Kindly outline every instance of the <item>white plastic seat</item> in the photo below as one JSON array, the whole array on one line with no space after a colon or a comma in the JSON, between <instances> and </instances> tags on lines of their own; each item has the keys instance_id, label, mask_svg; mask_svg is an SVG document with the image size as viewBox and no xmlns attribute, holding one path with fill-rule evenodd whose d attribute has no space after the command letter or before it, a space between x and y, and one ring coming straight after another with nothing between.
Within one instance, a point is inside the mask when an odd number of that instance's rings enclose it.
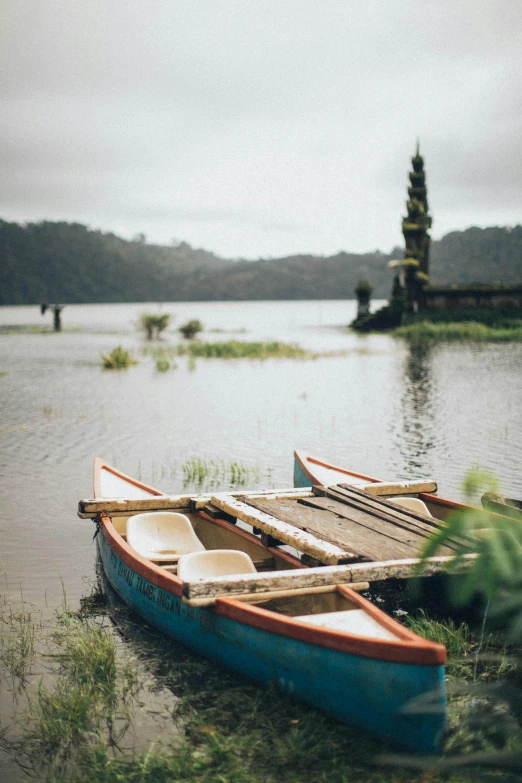
<instances>
[{"instance_id":1,"label":"white plastic seat","mask_svg":"<svg viewBox=\"0 0 522 783\"><path fill-rule=\"evenodd\" d=\"M426 505L423 501L418 498L408 497L394 497L393 499L389 498L394 504L400 505L415 512L431 517L432 516L429 511Z\"/></svg>"},{"instance_id":2,"label":"white plastic seat","mask_svg":"<svg viewBox=\"0 0 522 783\"><path fill-rule=\"evenodd\" d=\"M182 581L189 582L220 576L253 573L256 569L250 556L240 550L221 550L217 549L182 555L178 562L178 576Z\"/></svg>"},{"instance_id":3,"label":"white plastic seat","mask_svg":"<svg viewBox=\"0 0 522 783\"><path fill-rule=\"evenodd\" d=\"M200 551L206 549L196 535L188 517L181 513L169 512L151 512L131 516L127 523L127 541L139 554L155 562L176 561L180 555L190 552Z\"/></svg>"}]
</instances>

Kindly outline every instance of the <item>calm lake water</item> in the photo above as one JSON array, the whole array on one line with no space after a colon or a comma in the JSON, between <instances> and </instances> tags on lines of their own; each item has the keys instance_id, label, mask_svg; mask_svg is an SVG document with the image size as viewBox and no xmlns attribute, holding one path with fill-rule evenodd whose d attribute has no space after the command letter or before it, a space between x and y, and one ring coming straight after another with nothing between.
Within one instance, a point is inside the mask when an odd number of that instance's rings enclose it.
<instances>
[{"instance_id":1,"label":"calm lake water","mask_svg":"<svg viewBox=\"0 0 522 783\"><path fill-rule=\"evenodd\" d=\"M291 487L294 447L382 479L436 478L441 494L458 499L464 474L475 464L495 472L505 493L522 497L520 460L522 437L522 344L458 344L411 350L405 342L385 335L358 336L345 328L355 314L354 301L297 302L178 303L162 307L175 318L164 339L154 345L171 346L179 342L176 328L190 318L199 318L206 327L201 339L282 340L316 351L340 351L344 354L309 360L177 360L176 369L160 373L137 326L140 313L160 311L157 304L93 305L67 306L62 313L64 332L53 333L49 313L42 318L38 307L0 307L1 479L1 556L9 598L18 595L22 584L25 598L38 606L59 602L63 583L73 603L88 591L94 572L93 524L76 518L77 500L92 496L92 465L95 454L164 491L179 492L186 488L183 465L195 457L217 461L215 487L230 488L227 465L233 461L250 468L248 484L253 487ZM102 370L99 356L120 344L133 352L139 364L121 372Z\"/></svg>"}]
</instances>

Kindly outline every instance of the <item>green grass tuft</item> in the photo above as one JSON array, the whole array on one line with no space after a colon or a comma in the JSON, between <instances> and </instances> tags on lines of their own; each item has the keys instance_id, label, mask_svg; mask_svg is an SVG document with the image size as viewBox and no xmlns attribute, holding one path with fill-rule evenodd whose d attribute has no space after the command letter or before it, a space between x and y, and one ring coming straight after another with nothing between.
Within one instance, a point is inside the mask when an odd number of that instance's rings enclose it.
<instances>
[{"instance_id":1,"label":"green grass tuft","mask_svg":"<svg viewBox=\"0 0 522 783\"><path fill-rule=\"evenodd\" d=\"M23 683L29 674L36 652L36 640L37 626L30 612L26 610L22 599L22 607L16 611L9 605L3 606L0 615L0 660L2 667L13 679L17 679Z\"/></svg>"},{"instance_id":2,"label":"green grass tuft","mask_svg":"<svg viewBox=\"0 0 522 783\"><path fill-rule=\"evenodd\" d=\"M102 354L101 356L102 362L102 366L107 369L125 369L138 363L132 358L131 354L120 346L117 346L111 353L106 355Z\"/></svg>"},{"instance_id":3,"label":"green grass tuft","mask_svg":"<svg viewBox=\"0 0 522 783\"><path fill-rule=\"evenodd\" d=\"M228 359L247 358L256 359L279 358L290 358L307 359L314 358L318 355L305 350L296 345L279 342L250 342L234 340L223 342L195 342L180 346L179 352L197 358L217 358Z\"/></svg>"},{"instance_id":4,"label":"green grass tuft","mask_svg":"<svg viewBox=\"0 0 522 783\"><path fill-rule=\"evenodd\" d=\"M409 628L420 636L445 646L448 653L448 662L446 669L448 676L466 678L471 676L474 662L471 656L475 640L471 636L469 626L465 623L456 625L452 619L441 621L430 618L422 611L417 617L408 617L405 622Z\"/></svg>"}]
</instances>

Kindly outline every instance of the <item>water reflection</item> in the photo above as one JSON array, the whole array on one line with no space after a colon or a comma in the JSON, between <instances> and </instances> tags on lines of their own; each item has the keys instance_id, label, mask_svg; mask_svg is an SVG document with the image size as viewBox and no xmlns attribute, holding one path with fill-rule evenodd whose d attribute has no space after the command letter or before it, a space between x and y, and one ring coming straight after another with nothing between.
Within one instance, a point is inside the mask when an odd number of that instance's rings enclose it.
<instances>
[{"instance_id":1,"label":"water reflection","mask_svg":"<svg viewBox=\"0 0 522 783\"><path fill-rule=\"evenodd\" d=\"M436 414L438 393L433 363L435 347L430 342L410 343L405 359L404 372L404 385L399 408L393 422L395 443L402 457L406 477L410 476L433 475L434 468L433 453L435 449L440 450L441 444L436 422Z\"/></svg>"}]
</instances>

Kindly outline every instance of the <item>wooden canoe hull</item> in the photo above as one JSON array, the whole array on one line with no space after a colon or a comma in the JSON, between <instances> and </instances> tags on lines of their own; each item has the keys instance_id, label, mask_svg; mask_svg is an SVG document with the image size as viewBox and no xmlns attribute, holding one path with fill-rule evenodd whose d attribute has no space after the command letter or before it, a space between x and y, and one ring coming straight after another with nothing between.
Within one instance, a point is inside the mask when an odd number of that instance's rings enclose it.
<instances>
[{"instance_id":1,"label":"wooden canoe hull","mask_svg":"<svg viewBox=\"0 0 522 783\"><path fill-rule=\"evenodd\" d=\"M443 662L445 657L443 648L421 639L402 627L404 641L386 642L313 627L291 617L281 616L262 608L243 604L231 598L218 599L214 605L205 607L189 606L182 601L182 583L178 578L136 554L107 517L102 515L97 539L102 566L109 582L122 599L144 619L176 640L215 661L262 685L276 684L279 689L292 697L358 726L376 736L413 752L434 753L440 749L440 739L446 724L446 700ZM389 623L395 623L362 597L353 592L353 598L371 614L379 613ZM95 483L96 495L102 490L99 478ZM99 461L96 470L108 467ZM139 491L146 490L146 485L139 484ZM150 494L161 494L155 489Z\"/></svg>"},{"instance_id":2,"label":"wooden canoe hull","mask_svg":"<svg viewBox=\"0 0 522 783\"><path fill-rule=\"evenodd\" d=\"M346 722L353 722L374 735L415 752L430 753L439 751L440 736L445 726L445 691L443 666L393 662L341 652L287 637L231 619L212 608L189 607L181 601L181 597L156 585L131 568L115 553L103 533L98 537L101 560L107 578L120 597L135 611L154 626L197 652L234 670L242 675L263 685L275 683L280 690L297 699L328 712ZM432 694L432 705L437 704L441 712L411 713L405 711L418 699Z\"/></svg>"}]
</instances>

